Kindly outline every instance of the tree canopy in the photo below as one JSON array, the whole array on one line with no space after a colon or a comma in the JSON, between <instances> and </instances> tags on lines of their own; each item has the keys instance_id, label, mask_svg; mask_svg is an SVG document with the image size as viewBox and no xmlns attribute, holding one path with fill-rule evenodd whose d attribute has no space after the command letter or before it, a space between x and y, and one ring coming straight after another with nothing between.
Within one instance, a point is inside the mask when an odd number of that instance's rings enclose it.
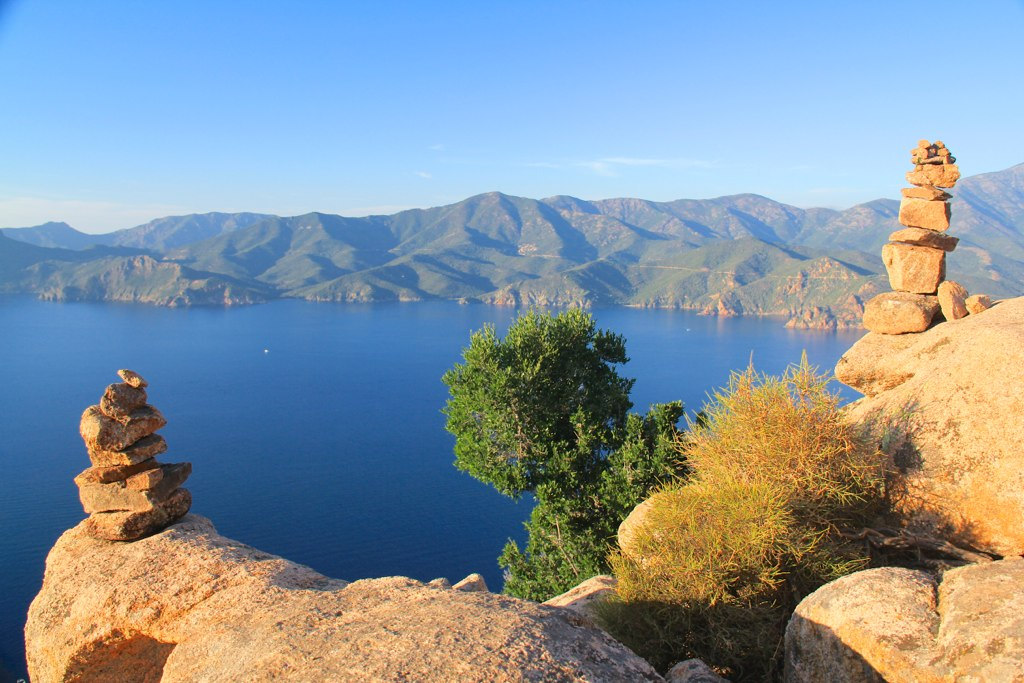
<instances>
[{"instance_id":1,"label":"tree canopy","mask_svg":"<svg viewBox=\"0 0 1024 683\"><path fill-rule=\"evenodd\" d=\"M635 380L620 377L615 366L629 362L622 336L598 329L591 315L573 308L556 316L530 311L519 317L502 340L491 325L473 334L462 361L442 376L451 394L445 409L448 430L456 436L456 466L513 498L531 492L537 502L527 526L530 538L524 551L510 540L499 561L507 570L506 591L524 597L543 600L608 569L607 556L619 522L655 485L684 471L674 447L682 404L677 402L652 407L646 416L632 414L629 396Z\"/></svg>"}]
</instances>

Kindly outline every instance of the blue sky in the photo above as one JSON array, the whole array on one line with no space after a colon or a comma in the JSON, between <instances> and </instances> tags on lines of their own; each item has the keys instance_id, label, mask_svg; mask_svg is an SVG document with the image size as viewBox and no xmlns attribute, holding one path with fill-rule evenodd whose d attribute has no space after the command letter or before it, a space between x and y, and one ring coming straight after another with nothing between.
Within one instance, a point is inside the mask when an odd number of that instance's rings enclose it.
<instances>
[{"instance_id":1,"label":"blue sky","mask_svg":"<svg viewBox=\"0 0 1024 683\"><path fill-rule=\"evenodd\" d=\"M920 137L944 139L967 175L998 170L1024 161L1024 38L1024 2L623 2L199 2L82 2L67 0L0 0L0 226L13 227L60 219L91 233L126 227L171 213L250 210L292 215L313 210L355 215L445 204L491 189L532 198L564 193L589 199L628 196L665 200L754 192L796 205L843 208L878 197L898 197L911 148Z\"/></svg>"}]
</instances>

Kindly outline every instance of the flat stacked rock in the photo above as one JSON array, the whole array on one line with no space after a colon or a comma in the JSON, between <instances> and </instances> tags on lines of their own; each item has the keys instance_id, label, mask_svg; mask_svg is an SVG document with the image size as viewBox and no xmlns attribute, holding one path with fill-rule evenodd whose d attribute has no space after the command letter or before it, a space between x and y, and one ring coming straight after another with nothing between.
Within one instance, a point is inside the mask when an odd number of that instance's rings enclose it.
<instances>
[{"instance_id":1,"label":"flat stacked rock","mask_svg":"<svg viewBox=\"0 0 1024 683\"><path fill-rule=\"evenodd\" d=\"M959 239L945 234L950 225L950 194L941 188L952 188L960 177L956 160L941 141L921 140L911 152L914 168L905 177L915 187L903 189L898 219L905 228L892 233L881 251L892 291L877 295L865 305L864 326L871 331L886 334L902 334L925 331L940 311L946 320L955 320L988 307L992 302L980 294L973 308L967 304L969 294L960 284L946 280L946 253L954 251Z\"/></svg>"},{"instance_id":2,"label":"flat stacked rock","mask_svg":"<svg viewBox=\"0 0 1024 683\"><path fill-rule=\"evenodd\" d=\"M87 408L81 418L80 433L86 445L92 466L75 477L84 511L91 515L86 523L86 531L95 538L116 541L131 541L158 531L184 516L190 508L191 496L188 490L179 488L191 473L191 463L161 464L154 457L168 450L165 440L155 432L167 424L159 410L147 404L146 381L134 371L123 369L117 372L123 382L109 385L98 404Z\"/></svg>"}]
</instances>

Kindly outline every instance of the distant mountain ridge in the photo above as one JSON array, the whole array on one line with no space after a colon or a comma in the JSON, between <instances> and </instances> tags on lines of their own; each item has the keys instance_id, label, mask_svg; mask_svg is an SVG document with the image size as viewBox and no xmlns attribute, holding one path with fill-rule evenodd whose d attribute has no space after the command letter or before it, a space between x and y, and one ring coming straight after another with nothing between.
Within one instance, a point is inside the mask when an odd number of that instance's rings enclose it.
<instances>
[{"instance_id":1,"label":"distant mountain ridge","mask_svg":"<svg viewBox=\"0 0 1024 683\"><path fill-rule=\"evenodd\" d=\"M73 249L83 249L92 246L120 246L159 251L188 244L246 227L271 216L267 214L210 212L212 213L163 217L135 227L102 234L83 233L62 222L51 222L39 226L24 228L0 228L0 233L10 238L40 246Z\"/></svg>"},{"instance_id":2,"label":"distant mountain ridge","mask_svg":"<svg viewBox=\"0 0 1024 683\"><path fill-rule=\"evenodd\" d=\"M538 200L489 192L446 206L358 218L319 213L290 217L248 213L213 213L161 218L137 227L101 235L86 235L62 223L0 231L0 289L31 292L55 300L120 300L172 305L253 303L286 296L321 301L420 300L434 298L526 305L608 304L686 308L717 315L785 315L794 326L832 326L856 323L866 299L887 286L879 251L897 224L898 200L880 199L843 210L794 207L754 194L665 202L626 198L589 201L563 195ZM1024 166L963 179L954 191L952 233L962 240L949 259L949 276L975 291L1002 297L1024 294Z\"/></svg>"},{"instance_id":3,"label":"distant mountain ridge","mask_svg":"<svg viewBox=\"0 0 1024 683\"><path fill-rule=\"evenodd\" d=\"M62 222L49 222L38 226L22 228L6 228L0 229L0 234L18 241L42 247L73 249L82 249L102 243L100 236L83 233Z\"/></svg>"}]
</instances>

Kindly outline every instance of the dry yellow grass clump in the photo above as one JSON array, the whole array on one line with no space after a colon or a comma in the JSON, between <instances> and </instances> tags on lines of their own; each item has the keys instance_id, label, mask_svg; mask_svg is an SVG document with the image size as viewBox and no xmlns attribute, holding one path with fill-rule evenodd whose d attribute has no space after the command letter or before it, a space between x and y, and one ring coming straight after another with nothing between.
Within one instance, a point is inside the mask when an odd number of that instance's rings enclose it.
<instances>
[{"instance_id":1,"label":"dry yellow grass clump","mask_svg":"<svg viewBox=\"0 0 1024 683\"><path fill-rule=\"evenodd\" d=\"M617 579L620 600L607 604L602 615L607 627L634 650L662 668L686 658L699 657L739 680L769 680L777 677L784 625L795 605L805 595L826 582L867 565L863 548L840 537L840 529L859 526L880 512L883 500L881 459L840 415L839 397L827 388L828 379L808 364L806 357L780 377L763 375L750 368L731 377L728 388L717 393L680 448L692 470L690 478L666 486L653 496L651 509L625 550L616 551L610 559Z\"/></svg>"}]
</instances>

